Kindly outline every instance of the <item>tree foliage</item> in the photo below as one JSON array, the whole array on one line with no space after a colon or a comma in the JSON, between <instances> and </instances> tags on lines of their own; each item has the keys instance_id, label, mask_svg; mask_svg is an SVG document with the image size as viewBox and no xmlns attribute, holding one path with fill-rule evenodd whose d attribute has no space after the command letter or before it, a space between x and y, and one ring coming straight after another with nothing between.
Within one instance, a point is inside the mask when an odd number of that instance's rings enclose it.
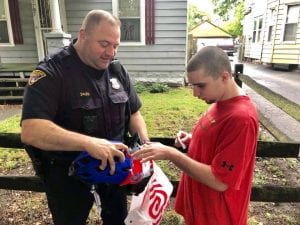
<instances>
[{"instance_id":1,"label":"tree foliage","mask_svg":"<svg viewBox=\"0 0 300 225\"><path fill-rule=\"evenodd\" d=\"M199 11L199 10L196 5L190 4L188 6L188 27L189 31L201 22L205 17L205 19L210 21L211 19L209 15L205 12Z\"/></svg>"},{"instance_id":2,"label":"tree foliage","mask_svg":"<svg viewBox=\"0 0 300 225\"><path fill-rule=\"evenodd\" d=\"M220 16L225 22L224 25L224 29L234 36L235 37L241 36L242 34L243 27L242 25L242 21L244 17L243 12L244 14L244 10L245 0L211 0L214 5L215 5L214 10L214 12Z\"/></svg>"},{"instance_id":3,"label":"tree foliage","mask_svg":"<svg viewBox=\"0 0 300 225\"><path fill-rule=\"evenodd\" d=\"M243 28L242 23L244 16L244 10L245 0L211 0L214 5L214 11L224 22L222 26L219 26L228 32L235 37L241 36ZM189 31L205 19L211 22L211 16L206 12L199 10L198 7L192 4L188 4L188 25Z\"/></svg>"},{"instance_id":4,"label":"tree foliage","mask_svg":"<svg viewBox=\"0 0 300 225\"><path fill-rule=\"evenodd\" d=\"M244 17L243 12L244 14L244 2L243 2L237 6L235 10L235 17L231 20L227 21L224 25L224 29L229 32L229 33L235 37L241 36L243 31L243 27L242 22Z\"/></svg>"},{"instance_id":5,"label":"tree foliage","mask_svg":"<svg viewBox=\"0 0 300 225\"><path fill-rule=\"evenodd\" d=\"M231 16L233 11L234 12L239 5L245 2L245 0L211 0L214 5L215 5L214 10L214 12L224 19L226 21L230 18L230 14Z\"/></svg>"}]
</instances>

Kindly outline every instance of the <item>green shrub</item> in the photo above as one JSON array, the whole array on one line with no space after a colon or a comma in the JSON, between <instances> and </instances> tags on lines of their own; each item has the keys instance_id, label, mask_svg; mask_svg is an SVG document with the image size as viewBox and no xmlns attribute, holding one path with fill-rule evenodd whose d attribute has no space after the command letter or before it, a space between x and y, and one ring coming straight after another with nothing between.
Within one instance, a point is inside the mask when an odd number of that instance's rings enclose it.
<instances>
[{"instance_id":1,"label":"green shrub","mask_svg":"<svg viewBox=\"0 0 300 225\"><path fill-rule=\"evenodd\" d=\"M141 82L136 82L134 85L134 86L136 90L138 94L139 92L139 94L144 92L148 90L147 89L146 85Z\"/></svg>"},{"instance_id":2,"label":"green shrub","mask_svg":"<svg viewBox=\"0 0 300 225\"><path fill-rule=\"evenodd\" d=\"M161 93L168 92L170 90L170 86L169 88L168 85L160 83L154 83L148 88L150 89L150 93Z\"/></svg>"}]
</instances>

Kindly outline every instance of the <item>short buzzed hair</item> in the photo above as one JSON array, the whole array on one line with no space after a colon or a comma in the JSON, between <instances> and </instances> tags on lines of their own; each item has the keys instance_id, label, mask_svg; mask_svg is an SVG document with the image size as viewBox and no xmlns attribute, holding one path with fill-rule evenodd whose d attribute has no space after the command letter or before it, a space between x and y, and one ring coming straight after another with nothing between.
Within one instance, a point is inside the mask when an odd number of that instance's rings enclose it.
<instances>
[{"instance_id":1,"label":"short buzzed hair","mask_svg":"<svg viewBox=\"0 0 300 225\"><path fill-rule=\"evenodd\" d=\"M231 76L231 66L230 61L228 56L223 50L218 47L214 46L207 46L205 47L204 47L192 57L188 63L187 68L187 72L191 72L202 69L209 75L213 77L215 79L217 79L223 71L227 71Z\"/></svg>"},{"instance_id":2,"label":"short buzzed hair","mask_svg":"<svg viewBox=\"0 0 300 225\"><path fill-rule=\"evenodd\" d=\"M89 33L103 21L109 22L112 26L121 26L121 24L120 20L109 12L102 10L91 10L86 16L83 21L81 28L85 30Z\"/></svg>"}]
</instances>

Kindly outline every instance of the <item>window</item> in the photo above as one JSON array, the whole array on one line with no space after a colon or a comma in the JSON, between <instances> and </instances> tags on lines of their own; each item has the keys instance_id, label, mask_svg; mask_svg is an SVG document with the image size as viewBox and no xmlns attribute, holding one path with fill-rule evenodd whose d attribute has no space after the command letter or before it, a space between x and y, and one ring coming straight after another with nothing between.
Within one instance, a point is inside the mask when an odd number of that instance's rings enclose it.
<instances>
[{"instance_id":1,"label":"window","mask_svg":"<svg viewBox=\"0 0 300 225\"><path fill-rule=\"evenodd\" d=\"M269 13L268 16L268 37L267 41L270 42L272 41L273 34L274 30L275 20L275 9L270 9L268 13Z\"/></svg>"},{"instance_id":2,"label":"window","mask_svg":"<svg viewBox=\"0 0 300 225\"><path fill-rule=\"evenodd\" d=\"M122 30L121 41L126 42L141 42L141 12L140 1L138 0L119 0L119 17L122 23L122 27L121 28Z\"/></svg>"},{"instance_id":3,"label":"window","mask_svg":"<svg viewBox=\"0 0 300 225\"><path fill-rule=\"evenodd\" d=\"M252 41L253 43L260 42L261 40L261 34L262 30L263 20L262 16L258 17L256 17L254 21L253 33L252 37Z\"/></svg>"},{"instance_id":4,"label":"window","mask_svg":"<svg viewBox=\"0 0 300 225\"><path fill-rule=\"evenodd\" d=\"M263 20L262 18L259 18L258 27L257 38L257 42L260 42L261 40L261 34L262 30Z\"/></svg>"},{"instance_id":5,"label":"window","mask_svg":"<svg viewBox=\"0 0 300 225\"><path fill-rule=\"evenodd\" d=\"M11 26L9 10L8 5L8 1L6 0L0 0L0 45L13 45L12 30Z\"/></svg>"},{"instance_id":6,"label":"window","mask_svg":"<svg viewBox=\"0 0 300 225\"><path fill-rule=\"evenodd\" d=\"M284 29L283 41L295 41L299 14L300 5L290 5L289 7L288 5L287 16L286 21Z\"/></svg>"},{"instance_id":7,"label":"window","mask_svg":"<svg viewBox=\"0 0 300 225\"><path fill-rule=\"evenodd\" d=\"M20 20L19 9L18 0L0 0L0 45L5 46L12 46L15 44L23 44L23 39L21 25Z\"/></svg>"},{"instance_id":8,"label":"window","mask_svg":"<svg viewBox=\"0 0 300 225\"><path fill-rule=\"evenodd\" d=\"M253 32L252 38L252 42L255 43L256 41L256 28L257 24L256 26L257 21L255 19L254 23Z\"/></svg>"},{"instance_id":9,"label":"window","mask_svg":"<svg viewBox=\"0 0 300 225\"><path fill-rule=\"evenodd\" d=\"M113 14L120 19L122 24L121 29L121 45L135 45L154 44L154 0L113 0Z\"/></svg>"},{"instance_id":10,"label":"window","mask_svg":"<svg viewBox=\"0 0 300 225\"><path fill-rule=\"evenodd\" d=\"M52 25L51 20L50 2L46 0L38 0L39 9L40 21L40 25L42 30L44 29L48 29L50 33Z\"/></svg>"},{"instance_id":11,"label":"window","mask_svg":"<svg viewBox=\"0 0 300 225\"><path fill-rule=\"evenodd\" d=\"M145 13L144 15L145 10L144 1L142 0L116 0L112 3L114 3L113 8L113 13L120 19L122 24L121 29L121 43L124 44L128 43L135 44L144 44L145 28L144 24L145 18Z\"/></svg>"}]
</instances>

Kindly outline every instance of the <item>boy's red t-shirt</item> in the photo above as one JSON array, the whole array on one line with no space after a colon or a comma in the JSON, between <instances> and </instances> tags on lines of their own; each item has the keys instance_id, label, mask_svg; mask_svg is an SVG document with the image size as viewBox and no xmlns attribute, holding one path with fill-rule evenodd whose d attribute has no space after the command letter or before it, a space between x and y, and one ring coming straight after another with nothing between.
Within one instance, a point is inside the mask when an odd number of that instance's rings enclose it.
<instances>
[{"instance_id":1,"label":"boy's red t-shirt","mask_svg":"<svg viewBox=\"0 0 300 225\"><path fill-rule=\"evenodd\" d=\"M248 96L239 96L231 99L213 104L209 109L199 120L194 128L191 141L189 147L188 155L195 160L210 165L215 176L230 187L225 192L218 192L199 182L191 178L183 172L177 193L175 204L175 210L184 217L187 225L247 225L248 206L250 199L251 188L256 154L256 149L258 133L258 116L255 108Z\"/></svg>"}]
</instances>

